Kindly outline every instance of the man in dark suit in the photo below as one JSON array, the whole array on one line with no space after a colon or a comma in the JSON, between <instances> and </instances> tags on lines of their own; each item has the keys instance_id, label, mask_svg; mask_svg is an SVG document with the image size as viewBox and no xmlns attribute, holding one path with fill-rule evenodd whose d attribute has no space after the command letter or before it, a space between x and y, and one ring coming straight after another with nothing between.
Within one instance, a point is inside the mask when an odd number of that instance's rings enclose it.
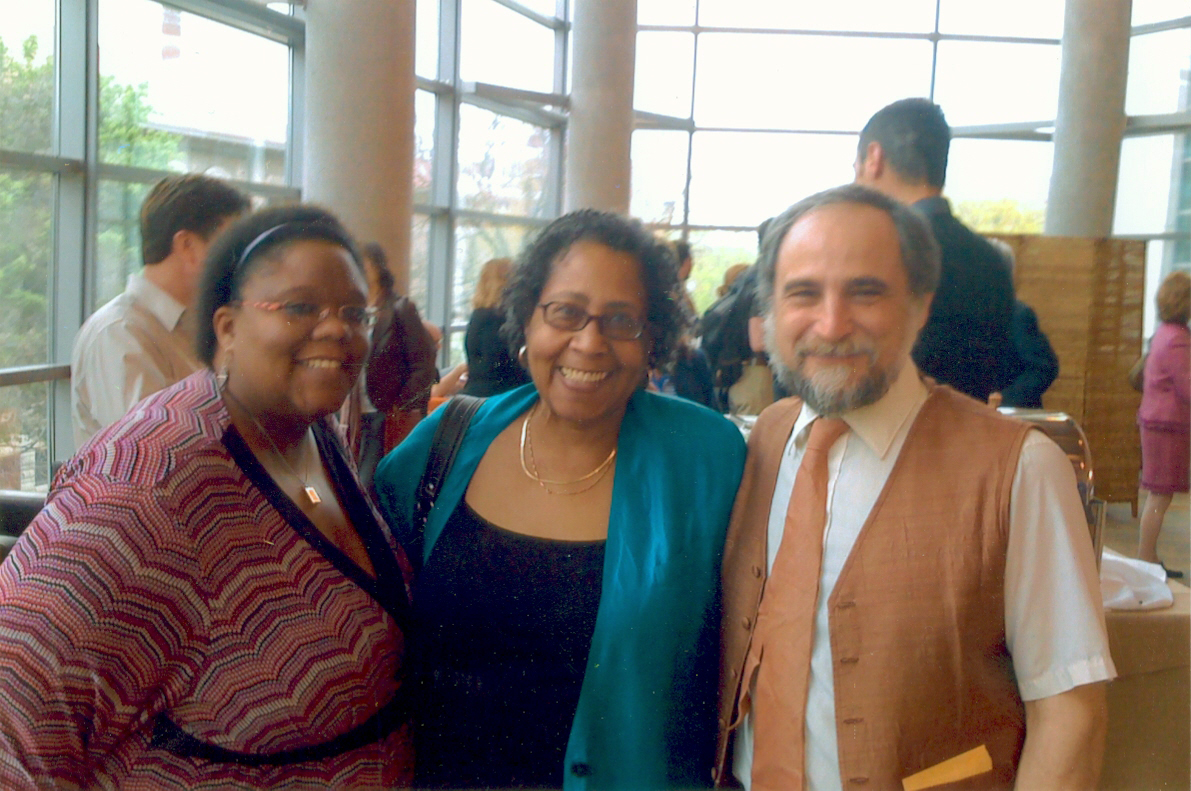
<instances>
[{"instance_id":1,"label":"man in dark suit","mask_svg":"<svg viewBox=\"0 0 1191 791\"><path fill-rule=\"evenodd\" d=\"M998 251L986 240L970 230L952 215L948 201L942 195L950 143L950 129L939 107L927 99L898 100L877 112L862 129L855 166L855 181L912 206L927 219L942 252L942 276L927 322L911 354L920 371L983 402L1004 385L1004 373L1011 369L1014 352L1010 328L1015 301L1011 272Z\"/></svg>"}]
</instances>

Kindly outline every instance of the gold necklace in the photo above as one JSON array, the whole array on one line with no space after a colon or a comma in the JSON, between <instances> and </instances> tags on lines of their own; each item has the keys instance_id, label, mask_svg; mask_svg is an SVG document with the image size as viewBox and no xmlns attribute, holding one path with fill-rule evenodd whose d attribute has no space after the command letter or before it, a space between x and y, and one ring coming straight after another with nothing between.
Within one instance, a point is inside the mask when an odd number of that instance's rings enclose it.
<instances>
[{"instance_id":1,"label":"gold necklace","mask_svg":"<svg viewBox=\"0 0 1191 791\"><path fill-rule=\"evenodd\" d=\"M537 483L550 494L576 495L592 488L601 481L618 453L615 446L606 459L590 472L579 478L569 481L559 481L543 479L538 472L532 448L532 440L529 430L529 422L537 408L536 404L527 415L523 422L520 439L519 458L524 474ZM578 490L562 492L552 490L549 486L570 486L584 482L594 477L595 479L590 484ZM529 464L525 463L528 448Z\"/></svg>"},{"instance_id":2,"label":"gold necklace","mask_svg":"<svg viewBox=\"0 0 1191 791\"><path fill-rule=\"evenodd\" d=\"M317 505L321 503L321 497L316 488L308 483L306 476L300 475L281 452L271 437L256 418L230 390L225 386L222 392L232 399L241 410L245 413L268 442L274 454L284 465L294 477L298 479L305 495L311 505ZM303 442L305 442L306 435L303 435Z\"/></svg>"}]
</instances>

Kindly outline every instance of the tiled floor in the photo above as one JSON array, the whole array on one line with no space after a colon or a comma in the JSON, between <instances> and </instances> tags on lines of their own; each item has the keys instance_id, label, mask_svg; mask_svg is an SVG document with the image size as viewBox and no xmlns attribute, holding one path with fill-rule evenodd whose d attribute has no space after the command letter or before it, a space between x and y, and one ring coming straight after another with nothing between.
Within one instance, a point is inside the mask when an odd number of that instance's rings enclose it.
<instances>
[{"instance_id":1,"label":"tiled floor","mask_svg":"<svg viewBox=\"0 0 1191 791\"><path fill-rule=\"evenodd\" d=\"M1189 509L1189 498L1187 494L1176 494L1164 520L1158 544L1158 554L1168 569L1180 570L1185 574L1184 583L1191 578L1191 513ZM1138 520L1132 516L1130 503L1114 503L1109 505L1104 530L1104 545L1128 557L1135 557L1138 538ZM1145 494L1141 492L1138 507L1143 507Z\"/></svg>"}]
</instances>

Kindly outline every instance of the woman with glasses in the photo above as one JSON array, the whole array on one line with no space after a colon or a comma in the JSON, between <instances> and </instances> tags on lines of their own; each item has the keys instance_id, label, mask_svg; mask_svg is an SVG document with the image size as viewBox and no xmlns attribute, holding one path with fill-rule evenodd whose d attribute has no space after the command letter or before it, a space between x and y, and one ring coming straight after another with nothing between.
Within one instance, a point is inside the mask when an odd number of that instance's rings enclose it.
<instances>
[{"instance_id":1,"label":"woman with glasses","mask_svg":"<svg viewBox=\"0 0 1191 791\"><path fill-rule=\"evenodd\" d=\"M197 356L208 368L141 402L122 420L100 433L58 476L45 506L0 570L0 787L5 788L394 788L411 781L412 750L403 666L409 563L358 485L328 417L344 401L368 353L366 287L353 241L333 215L317 208L295 206L264 211L239 221L214 242L206 263L197 305Z\"/></svg>"},{"instance_id":2,"label":"woman with glasses","mask_svg":"<svg viewBox=\"0 0 1191 791\"><path fill-rule=\"evenodd\" d=\"M666 361L684 325L676 302L677 268L670 247L650 236L637 221L586 209L560 218L543 230L520 257L505 293L506 330L533 382L485 401L474 417L426 524L414 619L412 672L419 683L415 706L416 786L454 788L683 788L709 785L718 659L718 577L724 534L744 460L744 441L732 424L704 407L644 390L649 369ZM412 540L415 491L443 410L439 409L380 463L375 480L384 511L400 537Z\"/></svg>"}]
</instances>

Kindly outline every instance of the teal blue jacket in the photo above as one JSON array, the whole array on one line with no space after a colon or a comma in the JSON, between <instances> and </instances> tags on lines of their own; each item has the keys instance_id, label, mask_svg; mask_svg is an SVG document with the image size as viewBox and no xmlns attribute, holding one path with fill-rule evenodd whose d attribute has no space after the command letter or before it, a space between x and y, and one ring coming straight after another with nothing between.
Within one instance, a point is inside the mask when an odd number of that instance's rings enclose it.
<instances>
[{"instance_id":1,"label":"teal blue jacket","mask_svg":"<svg viewBox=\"0 0 1191 791\"><path fill-rule=\"evenodd\" d=\"M639 391L631 397L620 431L600 603L580 697L565 756L562 785L566 790L691 788L710 785L714 745L719 633L719 571L725 534L745 458L745 444L736 426L708 409L680 399ZM455 510L490 442L538 399L532 384L489 399L479 409L427 522L424 558L428 558L450 514ZM418 482L428 457L431 438L444 410L440 408L420 423L403 443L379 463L374 480L386 518L399 536L408 531Z\"/></svg>"}]
</instances>

